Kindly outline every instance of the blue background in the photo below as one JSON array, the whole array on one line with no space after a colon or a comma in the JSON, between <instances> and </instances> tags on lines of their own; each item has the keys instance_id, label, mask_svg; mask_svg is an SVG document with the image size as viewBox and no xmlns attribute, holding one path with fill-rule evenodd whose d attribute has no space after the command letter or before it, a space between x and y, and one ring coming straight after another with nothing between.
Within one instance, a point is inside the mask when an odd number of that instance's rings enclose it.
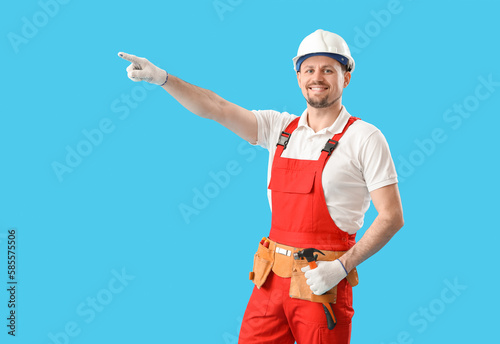
<instances>
[{"instance_id":1,"label":"blue background","mask_svg":"<svg viewBox=\"0 0 500 344\"><path fill-rule=\"evenodd\" d=\"M192 115L160 88L130 81L124 73L128 64L116 56L120 50L141 56L187 81L212 90L227 99L249 109L272 109L300 114L306 105L296 82L291 62L302 38L319 28L337 32L347 40L357 65L342 101L350 113L378 126L388 139L398 171L406 225L383 250L358 267L361 282L355 291L352 343L475 343L495 338L498 305L495 249L498 241L498 156L495 137L499 127L500 83L499 6L495 1L265 1L261 0L179 1L26 1L5 3L0 20L2 80L0 130L0 336L2 343L135 343L140 342L235 343L252 285L247 277L259 239L268 233L271 218L266 195L267 151L249 145L223 127ZM8 229L17 230L17 337L7 335L7 283L6 241ZM68 150L80 149L85 155L61 174L53 165L66 164ZM223 186L214 187L212 175L228 169L233 173ZM184 217L178 207L198 205L197 213ZM371 207L358 239L377 214ZM208 192L209 198L194 199L197 192ZM84 132L93 133L94 143L90 146ZM101 124L108 133L95 133ZM97 299L96 311L87 303ZM453 106L465 108L460 116ZM122 282L114 276L126 274ZM480 85L489 79L489 88Z\"/></svg>"}]
</instances>

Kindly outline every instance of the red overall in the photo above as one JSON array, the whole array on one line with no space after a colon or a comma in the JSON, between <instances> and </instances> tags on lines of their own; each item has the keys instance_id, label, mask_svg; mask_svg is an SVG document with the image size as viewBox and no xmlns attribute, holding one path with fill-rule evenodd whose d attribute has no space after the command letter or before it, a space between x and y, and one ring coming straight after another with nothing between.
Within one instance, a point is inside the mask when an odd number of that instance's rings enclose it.
<instances>
[{"instance_id":1,"label":"red overall","mask_svg":"<svg viewBox=\"0 0 500 344\"><path fill-rule=\"evenodd\" d=\"M351 235L339 229L329 214L322 185L322 172L336 145L351 124L359 118L350 117L342 132L333 136L325 145L318 160L302 160L280 157L298 123L299 117L291 122L280 137L273 162L269 187L272 191L272 224L269 238L281 244L305 248L310 247L334 251L346 251L355 244L355 234ZM354 313L352 306L352 288L344 278L337 286L337 302L332 306L337 319L337 326L332 330L328 330L326 319L322 304L289 297L290 278L281 278L271 271L261 289L254 288L245 313L240 332L239 343L279 343L318 344L322 343L345 344L350 343L351 319Z\"/></svg>"}]
</instances>

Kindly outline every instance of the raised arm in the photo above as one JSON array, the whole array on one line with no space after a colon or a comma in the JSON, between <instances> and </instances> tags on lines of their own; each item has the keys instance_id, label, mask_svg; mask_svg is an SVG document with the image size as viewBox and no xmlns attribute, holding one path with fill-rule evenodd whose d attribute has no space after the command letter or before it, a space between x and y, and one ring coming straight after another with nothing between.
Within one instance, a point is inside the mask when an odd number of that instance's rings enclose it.
<instances>
[{"instance_id":1,"label":"raised arm","mask_svg":"<svg viewBox=\"0 0 500 344\"><path fill-rule=\"evenodd\" d=\"M198 116L216 121L230 130L248 142L255 144L257 140L257 122L255 117L252 112L226 100L211 91L188 83L173 75L169 75L166 71L159 68L144 58L120 52L118 55L132 64L127 67L128 77L134 81L144 81L155 84L160 85L182 105L187 109Z\"/></svg>"}]
</instances>

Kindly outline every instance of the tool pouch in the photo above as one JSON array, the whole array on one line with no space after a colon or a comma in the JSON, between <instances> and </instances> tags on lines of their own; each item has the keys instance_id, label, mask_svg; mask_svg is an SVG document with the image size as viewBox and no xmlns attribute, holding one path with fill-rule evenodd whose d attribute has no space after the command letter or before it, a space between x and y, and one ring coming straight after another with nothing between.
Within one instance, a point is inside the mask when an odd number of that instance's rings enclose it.
<instances>
[{"instance_id":1,"label":"tool pouch","mask_svg":"<svg viewBox=\"0 0 500 344\"><path fill-rule=\"evenodd\" d=\"M265 282L272 268L274 260L274 251L267 248L260 243L258 249L254 257L253 271L251 272L249 277L253 282L259 289Z\"/></svg>"},{"instance_id":2,"label":"tool pouch","mask_svg":"<svg viewBox=\"0 0 500 344\"><path fill-rule=\"evenodd\" d=\"M290 289L289 293L290 297L321 303L336 303L337 293L337 288L336 286L323 295L314 295L306 282L305 273L300 270L309 264L306 260L297 260L293 259L293 254L289 256L282 255L275 252L276 247L276 243L271 241L270 247L268 248L259 243L258 249L254 256L253 270L249 276L250 280L260 289L265 282L271 270L279 276L283 278L291 278ZM319 254L318 260L332 261L342 256L346 252L340 251L324 251L325 256ZM349 272L346 278L352 288L358 284L358 276L356 268ZM294 252L301 250L300 248L294 248L289 246L279 245L285 249Z\"/></svg>"},{"instance_id":3,"label":"tool pouch","mask_svg":"<svg viewBox=\"0 0 500 344\"><path fill-rule=\"evenodd\" d=\"M322 295L316 295L311 291L310 287L306 282L305 273L300 270L308 265L307 260L294 260L292 269L292 273L290 287L290 297L321 303L336 303L337 295L337 285ZM358 278L357 271L354 267L350 272L346 278L352 287L358 284ZM326 256L318 256L319 260L334 260L341 256L344 252L329 251Z\"/></svg>"},{"instance_id":4,"label":"tool pouch","mask_svg":"<svg viewBox=\"0 0 500 344\"><path fill-rule=\"evenodd\" d=\"M317 295L313 294L309 286L306 282L305 273L300 270L308 265L308 262L305 260L295 260L292 269L292 273L289 293L291 298L295 298L305 300L316 302L325 303L336 303L337 292L337 288L336 286L331 289L323 295Z\"/></svg>"}]
</instances>

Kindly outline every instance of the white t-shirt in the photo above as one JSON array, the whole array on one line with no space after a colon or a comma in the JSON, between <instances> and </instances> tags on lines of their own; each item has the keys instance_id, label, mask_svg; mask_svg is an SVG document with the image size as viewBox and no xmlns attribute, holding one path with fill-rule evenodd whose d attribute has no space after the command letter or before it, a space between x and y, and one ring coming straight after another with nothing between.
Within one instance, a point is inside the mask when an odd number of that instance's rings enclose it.
<instances>
[{"instance_id":1,"label":"white t-shirt","mask_svg":"<svg viewBox=\"0 0 500 344\"><path fill-rule=\"evenodd\" d=\"M362 227L365 213L369 207L370 201L370 192L381 187L397 183L397 175L387 142L380 130L366 122L359 120L350 126L340 141L326 165L323 172L322 179L326 202L329 212L337 226L351 235ZM312 160L318 159L325 144L333 135L342 131L350 116L344 106L337 120L331 126L316 132L307 125L307 109L303 114L281 157ZM296 116L271 110L253 110L258 123L258 137L257 144L269 150L268 185L270 180L272 164L278 140L281 133ZM268 188L268 199L272 209L271 192Z\"/></svg>"}]
</instances>

